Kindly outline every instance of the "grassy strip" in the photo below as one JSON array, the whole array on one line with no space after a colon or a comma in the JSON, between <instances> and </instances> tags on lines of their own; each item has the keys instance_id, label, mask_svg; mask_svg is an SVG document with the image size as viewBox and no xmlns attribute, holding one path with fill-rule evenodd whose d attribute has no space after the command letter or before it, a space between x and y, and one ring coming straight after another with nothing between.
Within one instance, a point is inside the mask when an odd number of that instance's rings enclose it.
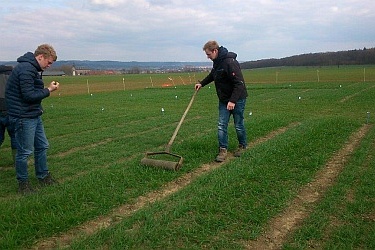
<instances>
[{"instance_id":1,"label":"grassy strip","mask_svg":"<svg viewBox=\"0 0 375 250\"><path fill-rule=\"evenodd\" d=\"M304 222L302 227L285 246L286 249L316 248L323 249L375 249L375 230L374 226L375 214L374 206L375 188L373 184L375 181L375 165L374 161L375 153L375 146L374 142L375 134L375 130L373 127L371 131L363 141L360 149L356 151L351 160L339 177L336 185L332 187L325 197L308 219Z\"/></svg>"},{"instance_id":2,"label":"grassy strip","mask_svg":"<svg viewBox=\"0 0 375 250\"><path fill-rule=\"evenodd\" d=\"M134 131L130 130L125 130L129 137L123 137L124 129L112 130L108 133L101 133L102 138L113 138L110 142L60 157L54 157L54 153L60 153L53 147L61 147L57 144L51 148L52 153L49 162L52 173L62 181L60 185L39 190L38 194L22 197L18 196L15 192L14 170L5 171L4 180L0 183L1 189L2 201L0 205L2 216L0 245L5 248L12 248L31 245L35 240L63 232L83 222L109 212L112 208L125 203L132 203L138 197L156 189L186 172L197 167L204 162L210 162L216 152L216 130L212 129L216 121L211 119L191 120L187 119L187 123L183 127L173 150L184 156L186 160L183 169L179 172L167 172L140 166L140 159L144 151L154 149L167 142L173 131L172 124L176 124L188 102L182 102L174 107L171 116L165 115L164 123L171 123L169 131L163 130L146 132L146 134L130 137ZM258 128L252 133L255 138L284 124L288 124L290 120L274 115L260 118L251 126ZM49 131L58 131L59 119L45 119ZM216 105L211 104L203 112L193 111L192 115L203 115L207 112L212 112L212 117L216 117ZM78 137L71 133L63 148L85 139ZM208 92L202 92L203 103L215 101L215 96ZM86 110L81 114L81 121L92 119L90 112ZM145 126L151 128L155 125L153 119L148 119ZM181 92L182 97L185 94L190 98L191 90L187 88ZM190 127L196 128L198 124L203 127L193 134ZM63 117L68 115L71 109L61 111ZM32 178L33 168L32 163L29 170ZM30 178L32 184L36 185L36 179ZM118 112L114 108L112 113L115 117ZM148 106L144 106L143 112L147 113ZM98 123L103 124L99 118L94 125ZM140 106L141 98L135 105ZM110 125L116 126L117 120ZM147 131L146 127L140 129ZM119 95L115 92L113 96ZM159 113L154 117L162 115ZM210 151L212 155L206 153Z\"/></svg>"},{"instance_id":3,"label":"grassy strip","mask_svg":"<svg viewBox=\"0 0 375 250\"><path fill-rule=\"evenodd\" d=\"M99 93L93 95L53 96L44 101L46 111L44 117L47 135L50 141L49 161L51 172L61 180L60 185L39 190L37 194L25 197L17 196L14 169L9 167L11 160L3 161L4 152L10 156L8 140L1 149L0 208L2 212L0 227L0 248L11 249L31 246L35 241L65 232L87 221L109 213L113 208L126 204L132 204L138 197L160 189L166 184L212 160L216 154L217 142L216 136L217 102L214 88L203 89L196 98L171 150L185 157L185 164L179 172L169 172L141 166L139 162L145 151L160 150L167 143L193 92L192 86L180 86L169 89L148 89ZM213 248L217 246L237 246L238 240L256 237L269 218L282 209L295 193L297 188L305 184L329 157L360 124L366 120L366 112L375 113L372 100L375 93L371 83L336 84L327 82L322 84L302 83L263 85L257 84L248 86L250 95L245 113L249 140L254 141L281 127L296 121L302 121L301 126L271 141L252 149L243 157L200 179L184 191L124 221L124 225L110 229L106 237L104 232L87 240L97 243L88 246L100 248L112 243L111 232L118 229L127 235L117 246L127 246L161 247L187 247L193 242L192 246ZM229 128L230 136L230 151L237 147L232 123ZM120 232L113 235L115 239L123 237ZM32 163L28 172L33 177ZM165 107L166 113L161 115L161 107ZM352 97L343 102L339 102L348 96ZM36 185L36 180L31 178L32 183ZM217 194L216 189L224 190Z\"/></svg>"},{"instance_id":4,"label":"grassy strip","mask_svg":"<svg viewBox=\"0 0 375 250\"><path fill-rule=\"evenodd\" d=\"M246 152L244 156L231 162L209 174L202 176L183 190L169 198L126 219L120 224L81 241L77 241L72 245L73 249L105 248L150 249L158 248L183 249L196 249L207 248L230 249L241 248L241 241L255 238L270 218L282 210L290 199L295 195L298 188L310 181L316 171L320 168L333 152L339 148L349 135L358 125L338 119L324 119L307 121L299 127L277 137Z\"/></svg>"}]
</instances>

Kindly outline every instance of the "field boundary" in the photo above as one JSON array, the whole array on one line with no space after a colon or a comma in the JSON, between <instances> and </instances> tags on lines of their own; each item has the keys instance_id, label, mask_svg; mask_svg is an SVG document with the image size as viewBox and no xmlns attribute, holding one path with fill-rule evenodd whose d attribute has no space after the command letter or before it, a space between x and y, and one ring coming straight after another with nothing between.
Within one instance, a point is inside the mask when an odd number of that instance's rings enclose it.
<instances>
[{"instance_id":1,"label":"field boundary","mask_svg":"<svg viewBox=\"0 0 375 250\"><path fill-rule=\"evenodd\" d=\"M256 240L245 242L244 245L247 249L280 249L290 234L296 230L305 218L307 218L317 201L320 200L329 187L333 185L337 177L345 166L351 155L372 126L368 124L364 124L363 126L351 135L346 144L329 159L324 168L317 172L313 180L302 188L290 205L280 214L271 219L267 226L268 229L259 237Z\"/></svg>"},{"instance_id":2,"label":"field boundary","mask_svg":"<svg viewBox=\"0 0 375 250\"><path fill-rule=\"evenodd\" d=\"M133 214L148 205L150 205L167 197L179 191L191 183L195 179L202 175L222 166L235 158L234 156L230 154L225 162L218 163L216 162L211 162L203 165L192 172L186 174L166 184L162 189L151 192L143 196L138 197L135 203L131 204L127 204L116 208L106 216L100 216L97 218L86 222L81 225L70 230L58 236L54 236L37 242L32 249L52 249L58 247L67 247L76 239L89 236L101 230L120 223L123 219ZM248 149L252 148L273 138L300 124L297 121L286 126L270 132L269 134L254 141L249 143Z\"/></svg>"}]
</instances>

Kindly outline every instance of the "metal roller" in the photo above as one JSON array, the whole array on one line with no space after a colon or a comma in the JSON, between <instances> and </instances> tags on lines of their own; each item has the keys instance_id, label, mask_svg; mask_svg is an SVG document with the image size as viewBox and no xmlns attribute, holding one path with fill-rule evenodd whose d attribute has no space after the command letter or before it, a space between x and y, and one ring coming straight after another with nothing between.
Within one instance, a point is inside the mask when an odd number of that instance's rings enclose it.
<instances>
[{"instance_id":1,"label":"metal roller","mask_svg":"<svg viewBox=\"0 0 375 250\"><path fill-rule=\"evenodd\" d=\"M141 160L141 164L148 166L166 169L169 170L178 170L182 166L183 158L182 156L176 154L170 153L170 148L188 112L192 104L197 93L197 89L193 95L182 117L171 138L166 147L165 151L157 152L146 152L145 157ZM156 159L156 157L164 157L162 156L167 157L177 158L177 160L176 161L172 161L163 159Z\"/></svg>"}]
</instances>

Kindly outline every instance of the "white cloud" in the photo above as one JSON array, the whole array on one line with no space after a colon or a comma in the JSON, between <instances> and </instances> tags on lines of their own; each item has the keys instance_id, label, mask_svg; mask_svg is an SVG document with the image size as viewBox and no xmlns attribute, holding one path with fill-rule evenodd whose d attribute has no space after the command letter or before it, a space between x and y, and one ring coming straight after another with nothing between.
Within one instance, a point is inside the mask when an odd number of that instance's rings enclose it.
<instances>
[{"instance_id":1,"label":"white cloud","mask_svg":"<svg viewBox=\"0 0 375 250\"><path fill-rule=\"evenodd\" d=\"M313 1L277 0L242 1L238 0L217 1L147 0L86 0L82 1L62 0L20 0L12 1L0 10L0 21L1 45L0 60L14 60L26 51L33 51L38 44L47 42L53 45L58 53L59 59L142 61L203 61L207 60L201 48L207 40L216 39L220 44L237 53L239 60L254 60L264 58L278 58L296 54L354 49L366 47L375 47L375 32L372 28L375 13L375 7L372 0Z\"/></svg>"}]
</instances>

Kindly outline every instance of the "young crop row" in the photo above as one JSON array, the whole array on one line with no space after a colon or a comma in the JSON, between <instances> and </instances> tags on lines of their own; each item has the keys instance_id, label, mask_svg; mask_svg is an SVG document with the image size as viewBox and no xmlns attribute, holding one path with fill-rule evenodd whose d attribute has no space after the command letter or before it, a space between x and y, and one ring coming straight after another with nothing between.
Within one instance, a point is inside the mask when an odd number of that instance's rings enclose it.
<instances>
[{"instance_id":1,"label":"young crop row","mask_svg":"<svg viewBox=\"0 0 375 250\"><path fill-rule=\"evenodd\" d=\"M217 152L217 100L214 86L203 88L198 94L170 150L184 157L184 165L178 172L143 166L140 162L145 152L163 150L173 133L194 91L192 83L166 87L156 86L156 76L152 75L154 87L146 86L130 88L132 76L126 76L126 88L112 88L115 77L88 77L89 93L86 77L60 79L61 90L43 102L45 110L43 118L50 145L48 162L52 173L59 181L58 185L40 189L36 195L18 196L8 139L1 147L0 178L1 219L0 228L0 248L6 249L39 247L54 248L67 245L74 249L131 249L178 248L199 249L203 248L234 249L245 248L251 241L260 237L274 217L285 210L301 189L314 179L316 173L325 167L330 158L347 143L351 135L367 124L370 128L343 166L343 173L332 184L326 198L311 208L310 215L295 234L289 235L287 243L291 247L304 248L311 244L322 248L336 244L370 249L375 246L372 225L374 188L370 185L374 180L374 130L372 126L375 113L373 102L375 94L374 82L357 80L339 81L292 81L247 84L249 97L245 111L249 148L241 158L233 159L222 165L211 164ZM106 90L91 91L95 81ZM279 76L286 72L291 75L295 69L281 68ZM260 73L249 70L245 75L250 79ZM229 151L236 149L235 139L231 139ZM31 163L30 180L36 185ZM230 138L234 138L234 127L230 124ZM338 240L344 235L349 235L349 240ZM324 223L321 218L338 223ZM352 221L361 217L359 224ZM352 231L342 225L351 225ZM162 84L164 76L159 76ZM72 90L81 88L82 92Z\"/></svg>"}]
</instances>

